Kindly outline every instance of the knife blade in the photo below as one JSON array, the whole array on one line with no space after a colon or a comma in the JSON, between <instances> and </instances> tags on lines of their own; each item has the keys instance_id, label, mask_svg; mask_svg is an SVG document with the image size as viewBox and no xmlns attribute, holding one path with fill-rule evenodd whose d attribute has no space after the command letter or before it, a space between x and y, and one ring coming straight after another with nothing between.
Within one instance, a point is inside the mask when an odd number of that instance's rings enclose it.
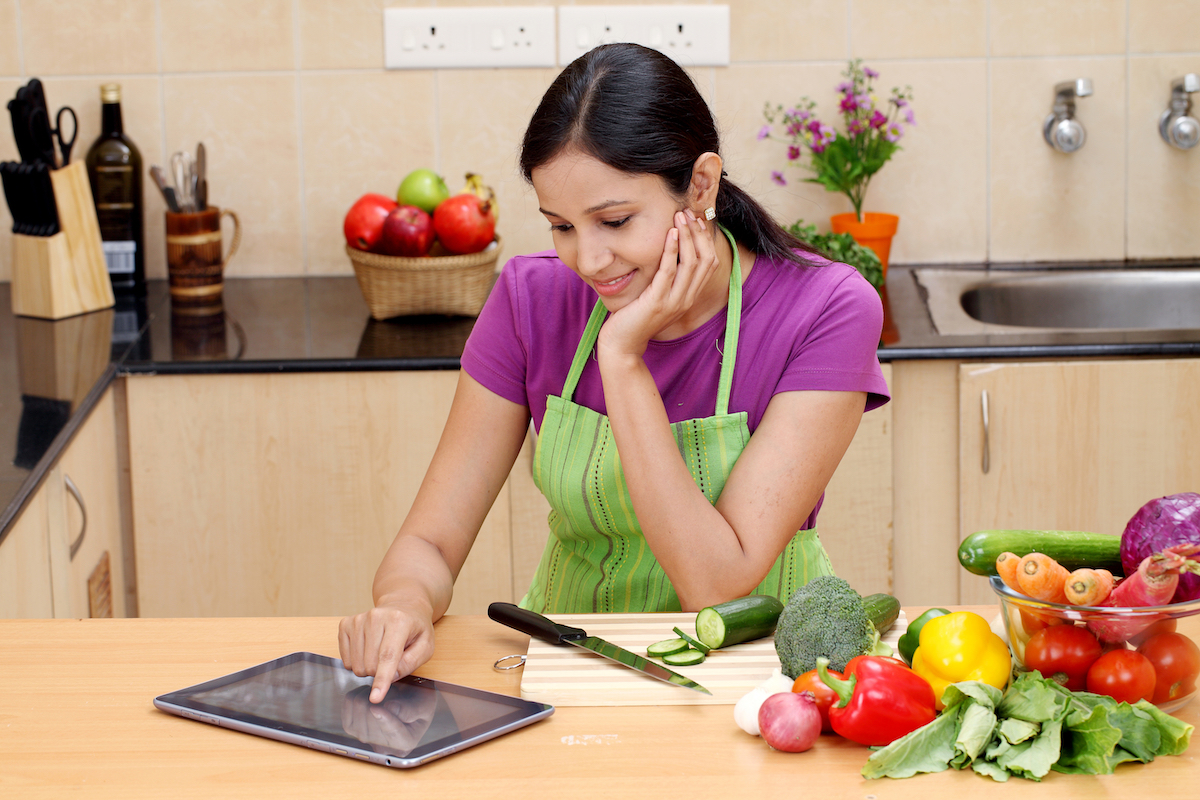
<instances>
[{"instance_id":1,"label":"knife blade","mask_svg":"<svg viewBox=\"0 0 1200 800\"><path fill-rule=\"evenodd\" d=\"M541 615L510 603L496 602L489 605L488 616L493 620L519 631L557 645L570 645L589 651L663 682L700 692L711 696L711 692L696 682L638 655L597 637L590 636L582 629L558 624Z\"/></svg>"}]
</instances>

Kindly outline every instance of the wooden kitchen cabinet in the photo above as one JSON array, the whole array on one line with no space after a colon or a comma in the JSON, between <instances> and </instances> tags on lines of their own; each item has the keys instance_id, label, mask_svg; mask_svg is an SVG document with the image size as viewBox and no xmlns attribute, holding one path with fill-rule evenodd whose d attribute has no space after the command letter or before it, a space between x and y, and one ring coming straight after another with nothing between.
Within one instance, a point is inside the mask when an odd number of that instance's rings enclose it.
<instances>
[{"instance_id":1,"label":"wooden kitchen cabinet","mask_svg":"<svg viewBox=\"0 0 1200 800\"><path fill-rule=\"evenodd\" d=\"M996 603L986 581L963 570L957 561L957 544L974 531L990 529L1074 529L1120 534L1129 518L1150 498L1200 488L1200 359L1079 359L1070 361L1008 362L913 361L895 363L895 458L896 590L903 603L917 605ZM984 436L982 396L987 391L989 426ZM983 471L984 441L988 450L988 472Z\"/></svg>"},{"instance_id":2,"label":"wooden kitchen cabinet","mask_svg":"<svg viewBox=\"0 0 1200 800\"><path fill-rule=\"evenodd\" d=\"M411 505L439 439L458 378L458 371L412 371L230 375L128 376L126 380L139 614L152 617L346 615L370 608L373 575ZM458 579L450 613L482 613L489 601L513 599L513 581L507 486L497 500Z\"/></svg>"},{"instance_id":3,"label":"wooden kitchen cabinet","mask_svg":"<svg viewBox=\"0 0 1200 800\"><path fill-rule=\"evenodd\" d=\"M125 615L125 604L115 411L111 389L102 396L0 545L0 616L79 618Z\"/></svg>"},{"instance_id":4,"label":"wooden kitchen cabinet","mask_svg":"<svg viewBox=\"0 0 1200 800\"><path fill-rule=\"evenodd\" d=\"M961 435L960 490L963 534L993 528L1071 529L1120 534L1131 516L1150 498L1200 489L1200 360L1176 359L1141 360L1007 364L965 364L960 367L959 419ZM995 597L983 580L961 570L960 603L988 602ZM983 427L982 398L987 392L989 429ZM988 470L983 469L984 447L988 450Z\"/></svg>"}]
</instances>

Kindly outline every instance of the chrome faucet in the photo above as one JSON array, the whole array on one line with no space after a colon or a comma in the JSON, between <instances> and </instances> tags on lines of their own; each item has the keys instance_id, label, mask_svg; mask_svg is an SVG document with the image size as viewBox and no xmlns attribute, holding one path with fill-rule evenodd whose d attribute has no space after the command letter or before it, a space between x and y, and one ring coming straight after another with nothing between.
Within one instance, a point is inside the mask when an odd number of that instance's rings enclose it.
<instances>
[{"instance_id":1,"label":"chrome faucet","mask_svg":"<svg viewBox=\"0 0 1200 800\"><path fill-rule=\"evenodd\" d=\"M1189 114L1192 104L1189 95L1200 90L1200 75L1189 73L1172 81L1171 87L1172 91L1169 106L1159 119L1159 132L1164 141L1176 148L1184 150L1190 149L1200 142L1200 122Z\"/></svg>"},{"instance_id":2,"label":"chrome faucet","mask_svg":"<svg viewBox=\"0 0 1200 800\"><path fill-rule=\"evenodd\" d=\"M1071 81L1058 83L1055 87L1055 99L1051 114L1046 117L1043 127L1043 135L1048 144L1058 152L1072 153L1081 148L1086 141L1086 132L1081 123L1074 118L1076 98L1088 97L1094 92L1091 79L1081 78Z\"/></svg>"}]
</instances>

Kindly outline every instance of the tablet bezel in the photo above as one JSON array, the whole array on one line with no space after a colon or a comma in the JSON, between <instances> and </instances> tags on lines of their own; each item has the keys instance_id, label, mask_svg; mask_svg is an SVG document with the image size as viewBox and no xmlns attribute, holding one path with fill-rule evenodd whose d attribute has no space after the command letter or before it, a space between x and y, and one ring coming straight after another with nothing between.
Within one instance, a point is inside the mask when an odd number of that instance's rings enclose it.
<instances>
[{"instance_id":1,"label":"tablet bezel","mask_svg":"<svg viewBox=\"0 0 1200 800\"><path fill-rule=\"evenodd\" d=\"M551 716L554 706L425 677L407 676L396 683L423 686L446 694L486 700L494 704L510 706L512 713L420 746L408 752L398 752L385 746L298 725L288 721L259 716L248 711L232 711L197 700L194 695L209 691L303 661L329 668L346 669L340 660L308 652L296 652L277 659L156 697L153 703L159 710L182 717L313 749L391 767L410 768L459 751Z\"/></svg>"}]
</instances>

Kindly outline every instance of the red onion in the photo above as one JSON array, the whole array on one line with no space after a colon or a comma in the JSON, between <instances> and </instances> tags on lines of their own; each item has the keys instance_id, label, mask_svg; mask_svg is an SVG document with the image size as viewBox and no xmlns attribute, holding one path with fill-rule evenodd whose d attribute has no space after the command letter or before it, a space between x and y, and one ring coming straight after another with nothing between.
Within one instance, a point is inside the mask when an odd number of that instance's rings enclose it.
<instances>
[{"instance_id":1,"label":"red onion","mask_svg":"<svg viewBox=\"0 0 1200 800\"><path fill-rule=\"evenodd\" d=\"M783 692L769 696L759 709L758 722L762 738L774 749L786 752L802 752L811 749L821 731L821 718L812 693L806 692Z\"/></svg>"}]
</instances>

